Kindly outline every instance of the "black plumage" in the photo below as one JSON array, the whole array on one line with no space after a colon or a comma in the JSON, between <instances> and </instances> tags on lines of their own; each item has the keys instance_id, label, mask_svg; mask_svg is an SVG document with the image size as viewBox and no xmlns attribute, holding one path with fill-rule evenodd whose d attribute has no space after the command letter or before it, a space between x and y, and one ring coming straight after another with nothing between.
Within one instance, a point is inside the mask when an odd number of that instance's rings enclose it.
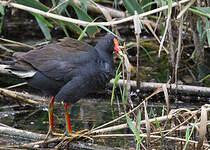
<instances>
[{"instance_id":1,"label":"black plumage","mask_svg":"<svg viewBox=\"0 0 210 150\"><path fill-rule=\"evenodd\" d=\"M94 92L105 87L105 86L113 76L115 72L113 60L113 51L119 52L118 42L112 34L108 34L99 40L95 47L89 45L83 42L69 38L65 38L59 42L54 44L50 44L43 47L38 48L25 53L21 52L15 53L16 61L10 64L9 69L11 69L11 73L13 73L18 76L25 77L27 81L31 86L39 89L53 96L52 97L49 104L49 131L47 137L52 133L56 134L54 127L53 107L54 101L64 101L66 113L65 112L66 124L66 134L73 134L72 131L70 122L69 109L70 104L74 103L89 93Z\"/></svg>"},{"instance_id":2,"label":"black plumage","mask_svg":"<svg viewBox=\"0 0 210 150\"><path fill-rule=\"evenodd\" d=\"M77 100L91 92L94 92L104 87L109 80L113 77L114 73L113 55L112 55L114 48L113 35L107 34L106 36L99 40L95 47L93 47L81 41L76 40L69 38L64 38L61 42L54 44L50 44L46 46L32 50L26 53L15 53L14 56L18 59L12 66L13 69L24 70L32 70L36 71L35 75L31 78L27 79L28 83L33 87L37 88L55 97L55 101L62 101L72 103L76 102Z\"/></svg>"}]
</instances>

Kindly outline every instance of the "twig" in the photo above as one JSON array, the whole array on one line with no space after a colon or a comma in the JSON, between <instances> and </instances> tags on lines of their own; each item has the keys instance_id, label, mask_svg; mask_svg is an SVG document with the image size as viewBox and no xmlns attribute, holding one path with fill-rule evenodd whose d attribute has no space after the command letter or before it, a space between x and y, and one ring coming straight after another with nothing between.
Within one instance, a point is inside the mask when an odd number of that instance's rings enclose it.
<instances>
[{"instance_id":1,"label":"twig","mask_svg":"<svg viewBox=\"0 0 210 150\"><path fill-rule=\"evenodd\" d=\"M136 38L137 48L137 52L136 56L137 60L136 69L136 77L137 85L137 89L140 88L140 83L139 74L140 70L139 72L139 66L140 50L140 39L141 27L141 23L138 16L137 11L135 11L134 24Z\"/></svg>"},{"instance_id":2,"label":"twig","mask_svg":"<svg viewBox=\"0 0 210 150\"><path fill-rule=\"evenodd\" d=\"M178 20L180 20L179 25L180 23L179 28L179 32L178 45L176 58L175 71L175 83L177 86L178 82L178 74L179 60L181 59L182 49L181 50L182 43L182 39L183 25L183 16L182 14L181 19L179 16L180 19ZM182 7L183 6L180 6L180 10Z\"/></svg>"},{"instance_id":3,"label":"twig","mask_svg":"<svg viewBox=\"0 0 210 150\"><path fill-rule=\"evenodd\" d=\"M48 13L51 12L55 11L57 9L66 3L70 1L68 0L64 0L64 1L57 5L56 7L49 9Z\"/></svg>"},{"instance_id":4,"label":"twig","mask_svg":"<svg viewBox=\"0 0 210 150\"><path fill-rule=\"evenodd\" d=\"M154 31L151 26L151 23L147 22L143 23L146 25L155 38L159 43L160 45L161 41L160 40ZM166 53L169 54L169 52L165 47L163 44L163 48Z\"/></svg>"},{"instance_id":5,"label":"twig","mask_svg":"<svg viewBox=\"0 0 210 150\"><path fill-rule=\"evenodd\" d=\"M92 131L91 134L95 134L108 132L115 131L127 128L129 127L127 123L123 123L125 124L116 125L109 127L105 128ZM176 112L176 110L171 113L168 115L163 116L155 118L150 119L148 120L150 124L153 123L157 122L155 121L161 122L169 120L173 118L176 114L175 111L176 113L179 109L178 108ZM165 136L167 135L176 129L182 130L187 128L180 128L181 125L179 123L179 125L168 131L169 132L165 134ZM182 123L183 124L185 123L193 117L196 116L194 115L200 111L198 110L196 110L191 112L192 114L192 116L191 116ZM146 124L147 121L146 120L142 120L140 123L141 125ZM210 111L210 107L205 110L208 112ZM135 125L136 123L135 121L131 122ZM196 123L197 125L200 123Z\"/></svg>"},{"instance_id":6,"label":"twig","mask_svg":"<svg viewBox=\"0 0 210 150\"><path fill-rule=\"evenodd\" d=\"M184 8L184 9L180 11L181 12L177 15L177 19L180 19L187 10L196 0L191 0Z\"/></svg>"},{"instance_id":7,"label":"twig","mask_svg":"<svg viewBox=\"0 0 210 150\"><path fill-rule=\"evenodd\" d=\"M35 97L31 95L18 92L16 92L8 90L1 88L0 89L0 95L8 96L23 102L31 105L39 105L42 103L40 102L39 102L29 99L33 97L33 98Z\"/></svg>"},{"instance_id":8,"label":"twig","mask_svg":"<svg viewBox=\"0 0 210 150\"><path fill-rule=\"evenodd\" d=\"M175 46L174 41L174 40L172 32L171 19L169 19L168 22L168 31L169 43L170 51L170 55L169 59L170 57L170 62L172 70L171 79L170 83L174 83L175 77L175 52L174 48L175 50L174 44Z\"/></svg>"},{"instance_id":9,"label":"twig","mask_svg":"<svg viewBox=\"0 0 210 150\"><path fill-rule=\"evenodd\" d=\"M171 14L168 14L166 22L166 24L164 32L160 45L158 55L160 58L160 54L164 43L166 34L168 30L169 23L171 18ZM172 5L172 7L173 7L173 6ZM168 10L168 12L169 12L169 11Z\"/></svg>"},{"instance_id":10,"label":"twig","mask_svg":"<svg viewBox=\"0 0 210 150\"><path fill-rule=\"evenodd\" d=\"M107 134L103 135L98 135L92 136L96 138L99 137L104 138L119 137L132 137L135 135L133 134ZM186 139L174 137L170 137L168 136L164 138L166 139L178 141L181 141L186 142ZM157 139L156 138L160 139L161 137L162 136L155 135L151 135L151 138ZM198 143L197 141L189 140L190 143L198 144ZM147 135L145 134L141 134L138 136L147 138ZM208 144L203 144L205 145L203 146L210 147L210 145Z\"/></svg>"},{"instance_id":11,"label":"twig","mask_svg":"<svg viewBox=\"0 0 210 150\"><path fill-rule=\"evenodd\" d=\"M144 99L144 101L143 101L137 106L130 111L123 115L113 120L98 127L97 127L91 131L89 132L94 133L98 133L99 131L97 131L99 129L115 122L125 117L125 116L130 114L139 109L143 103L149 99L153 96L160 92L162 90L159 89L155 91L154 92ZM101 132L102 132L104 131L100 131ZM102 128L101 130L103 130ZM127 127L127 124L126 125Z\"/></svg>"},{"instance_id":12,"label":"twig","mask_svg":"<svg viewBox=\"0 0 210 150\"><path fill-rule=\"evenodd\" d=\"M76 19L62 16L61 15L57 15L52 13L45 12L37 9L25 6L20 4L14 3L13 2L9 3L6 1L0 1L0 4L4 6L8 6L8 5L12 7L27 11L39 14L46 17L51 18L52 18L64 21L73 23L78 25L87 26L95 26L100 25L109 26L119 24L133 20L134 16L130 16L126 18L118 20L119 21L103 22L89 22ZM141 18L158 12L168 9L168 5L162 7L137 15ZM191 0L183 0L178 3L176 2L172 3L172 7L178 6L180 4L185 3Z\"/></svg>"},{"instance_id":13,"label":"twig","mask_svg":"<svg viewBox=\"0 0 210 150\"><path fill-rule=\"evenodd\" d=\"M29 84L27 82L24 82L10 86L4 89L8 89L6 90L13 88L19 87L25 85Z\"/></svg>"}]
</instances>

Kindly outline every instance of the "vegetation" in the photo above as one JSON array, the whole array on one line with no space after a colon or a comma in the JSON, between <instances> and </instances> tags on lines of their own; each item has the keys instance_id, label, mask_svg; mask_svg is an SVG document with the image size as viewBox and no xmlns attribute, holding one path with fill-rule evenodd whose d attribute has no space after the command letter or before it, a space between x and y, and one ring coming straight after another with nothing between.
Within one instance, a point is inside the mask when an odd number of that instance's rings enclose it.
<instances>
[{"instance_id":1,"label":"vegetation","mask_svg":"<svg viewBox=\"0 0 210 150\"><path fill-rule=\"evenodd\" d=\"M171 146L166 147L165 144L172 143L180 145L172 148L183 149L192 149L193 147L199 149L206 149L210 148L209 142L210 116L209 94L210 78L210 20L210 2L207 0L200 1L192 0L183 0L177 1L167 0L160 0L156 1L150 0L53 0L49 1L33 0L17 0L13 1L0 1L0 12L1 16L0 29L1 36L0 53L0 59L7 59L6 52L13 53L15 50L7 45L8 43L30 49L37 47L37 45L29 45L22 43L18 40L6 34L9 27L13 11L18 14L17 11L31 16L17 15L22 20L33 17L39 27L42 34L46 41L52 42L56 30L62 31L62 36L70 37L75 36L80 40L87 36L92 37L97 36L99 32L110 32L116 35L120 41L121 48L124 50L124 55L120 57L121 62L116 59L118 66L113 84L111 100L111 105L118 100L123 103L123 115L88 132L91 138L110 136L115 137L126 136L135 138L136 143L135 149L146 149L154 146L156 149L171 148ZM195 100L199 107L193 107L189 109L181 107L172 109L171 100L185 102L186 99ZM165 102L164 107L158 111L155 109L148 107L154 96L156 101ZM132 134L120 134L93 135L109 131L117 131L129 127ZM152 82L148 92L141 87L147 86L142 81L164 83L157 88ZM122 124L114 125L107 130L102 128L123 118L126 120L126 124ZM188 89L189 93L180 92L182 89L180 84L185 84L193 86L199 86L199 90L195 93L196 87L181 86ZM11 84L11 78L8 80L0 76L0 81L6 85ZM15 97L20 100L25 96L15 95L16 93L2 95ZM116 90L121 79L123 79L122 86L119 86L119 94ZM67 145L64 141L70 139L66 138L60 146ZM8 91L2 89L0 93L7 93ZM34 145L27 144L23 147L30 147ZM32 102L23 101L26 103L37 105ZM177 88L169 88L172 84ZM204 101L201 101L201 96ZM138 103L136 107L136 100Z\"/></svg>"}]
</instances>

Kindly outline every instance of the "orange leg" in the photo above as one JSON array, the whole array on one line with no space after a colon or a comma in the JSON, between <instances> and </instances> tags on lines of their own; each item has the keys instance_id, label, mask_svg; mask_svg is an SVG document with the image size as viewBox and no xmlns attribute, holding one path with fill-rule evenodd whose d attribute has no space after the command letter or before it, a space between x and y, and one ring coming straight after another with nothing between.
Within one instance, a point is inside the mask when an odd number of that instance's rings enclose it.
<instances>
[{"instance_id":1,"label":"orange leg","mask_svg":"<svg viewBox=\"0 0 210 150\"><path fill-rule=\"evenodd\" d=\"M69 109L70 111L70 104L69 103L65 103L65 112L66 110L65 114L66 126L66 134L69 135L74 135L83 134L89 130L85 129L84 130L78 131L74 133L72 131L70 120Z\"/></svg>"},{"instance_id":2,"label":"orange leg","mask_svg":"<svg viewBox=\"0 0 210 150\"><path fill-rule=\"evenodd\" d=\"M54 102L54 98L53 96L50 100L49 104L48 108L49 107L48 113L49 117L49 122L50 128L53 132L54 130L54 121L53 108Z\"/></svg>"},{"instance_id":3,"label":"orange leg","mask_svg":"<svg viewBox=\"0 0 210 150\"><path fill-rule=\"evenodd\" d=\"M67 134L71 134L70 135L72 134L72 130L70 120L69 109L70 111L70 104L69 103L65 103L65 111L66 109L65 113L66 125Z\"/></svg>"},{"instance_id":4,"label":"orange leg","mask_svg":"<svg viewBox=\"0 0 210 150\"><path fill-rule=\"evenodd\" d=\"M48 113L49 121L49 130L46 136L46 140L50 134L55 135L63 135L59 133L57 133L55 132L54 125L54 121L53 108L54 102L54 98L53 96L50 100L48 107L49 107Z\"/></svg>"}]
</instances>

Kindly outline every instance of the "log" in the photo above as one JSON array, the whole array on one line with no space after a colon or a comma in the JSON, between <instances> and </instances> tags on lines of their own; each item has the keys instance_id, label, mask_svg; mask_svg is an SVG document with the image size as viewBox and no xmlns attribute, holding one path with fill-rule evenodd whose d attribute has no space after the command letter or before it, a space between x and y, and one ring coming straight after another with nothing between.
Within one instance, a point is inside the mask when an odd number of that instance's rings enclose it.
<instances>
[{"instance_id":1,"label":"log","mask_svg":"<svg viewBox=\"0 0 210 150\"><path fill-rule=\"evenodd\" d=\"M177 85L176 87L176 84L157 83L151 82L141 82L140 85L139 89L148 91L150 90L154 90L161 87L165 84L166 84L167 89L171 90L170 91L175 93L176 89L178 93L187 94L192 95L190 94L201 96L210 96L210 87L193 86L187 85ZM130 81L131 87L135 87L136 89L137 85L136 81L132 81L132 80ZM119 80L117 84L118 85L122 86L123 84L123 80ZM114 82L114 80L113 78L110 82L109 86L112 86Z\"/></svg>"}]
</instances>

